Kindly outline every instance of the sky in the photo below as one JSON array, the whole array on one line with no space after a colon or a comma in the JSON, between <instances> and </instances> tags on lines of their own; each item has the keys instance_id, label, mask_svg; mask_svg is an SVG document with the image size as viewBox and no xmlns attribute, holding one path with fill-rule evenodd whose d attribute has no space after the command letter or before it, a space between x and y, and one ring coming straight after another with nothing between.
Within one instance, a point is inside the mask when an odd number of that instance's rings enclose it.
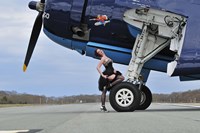
<instances>
[{"instance_id":1,"label":"sky","mask_svg":"<svg viewBox=\"0 0 200 133\"><path fill-rule=\"evenodd\" d=\"M32 29L33 24L38 13L35 11L29 9L28 6L29 1L25 0L10 0L6 1L0 1L0 90L9 91L16 91L19 93L25 93L32 94L58 97L59 96L65 96L85 94L100 94L98 87L98 81L99 75L96 69L98 62L99 61L89 57L83 56L74 51L68 49L56 44L46 37L42 31L41 33L30 62L27 71L24 73L22 69L24 60L26 53L30 36ZM173 92L190 90L195 89L200 89L200 81L180 82L177 77L170 78L166 73L163 73L152 71L146 84L150 89L154 93L169 93ZM125 74L128 66L122 65L114 64L115 69L120 71Z\"/></svg>"}]
</instances>

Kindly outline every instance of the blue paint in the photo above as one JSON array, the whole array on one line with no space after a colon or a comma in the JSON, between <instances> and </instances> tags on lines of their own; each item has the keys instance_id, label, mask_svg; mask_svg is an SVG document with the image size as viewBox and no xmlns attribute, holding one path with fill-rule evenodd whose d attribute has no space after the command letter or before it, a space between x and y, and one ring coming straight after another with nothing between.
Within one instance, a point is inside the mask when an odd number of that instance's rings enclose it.
<instances>
[{"instance_id":1,"label":"blue paint","mask_svg":"<svg viewBox=\"0 0 200 133\"><path fill-rule=\"evenodd\" d=\"M87 45L88 46L100 48L111 50L118 51L119 52L123 52L129 54L131 54L131 51L133 50L129 49L120 47L112 46L107 44L103 44L94 42L88 42Z\"/></svg>"},{"instance_id":2,"label":"blue paint","mask_svg":"<svg viewBox=\"0 0 200 133\"><path fill-rule=\"evenodd\" d=\"M130 49L122 48L114 46L112 46L105 44L97 43L93 42L89 42L87 43L86 52L86 56L87 56L95 58L99 58L97 57L96 57L94 53L97 48L104 50L105 54L109 57L116 63L125 64L127 65L129 63L131 56L131 51Z\"/></svg>"},{"instance_id":3,"label":"blue paint","mask_svg":"<svg viewBox=\"0 0 200 133\"><path fill-rule=\"evenodd\" d=\"M133 52L129 49L122 48L113 46L110 46L106 44L102 44L93 42L89 42L87 45L86 52L86 56L89 56L94 58L98 58L99 57L95 57L94 53L97 48L104 50L105 54L112 59L116 63L125 64L123 65L128 65L130 61L131 57L131 52ZM157 59L151 59L151 60L145 63L144 65L144 69L155 70L163 72L166 72L168 62L166 61L161 60Z\"/></svg>"},{"instance_id":4,"label":"blue paint","mask_svg":"<svg viewBox=\"0 0 200 133\"><path fill-rule=\"evenodd\" d=\"M187 25L186 34L183 47L181 53L179 61L178 59L178 64L176 69L175 70L174 75L178 76L179 75L185 75L196 74L200 73L200 28L200 15L198 11L200 7L200 6L197 1L199 0L193 1L195 0L190 1L186 0L174 0L171 2L168 1L170 0L157 0L158 6L164 9L181 14L183 14L188 17Z\"/></svg>"},{"instance_id":5,"label":"blue paint","mask_svg":"<svg viewBox=\"0 0 200 133\"><path fill-rule=\"evenodd\" d=\"M134 43L136 37L141 31L135 27L128 25L123 20L123 16L124 12L128 10L133 8L144 7L144 6L153 8L162 9L179 14L181 14L188 17L187 27L186 32L184 43L175 73L174 75L180 76L183 75L194 75L200 73L200 15L198 11L200 7L199 0L190 0L192 1L184 0L139 0L135 1L131 0L88 0L88 4L86 10L85 18L85 22L90 30L90 35L89 40L85 41L78 39L73 38L73 33L71 29L72 26L80 26L80 21L82 13L83 8L84 0L46 0L47 5L46 6L45 12L50 14L50 19L44 19L44 32L50 39L59 44L67 48L80 52L85 51L87 56L94 57L94 49L99 48L105 50L106 54L110 57L117 63L124 64L128 64L131 57L131 53ZM166 72L167 67L167 63L173 60L174 56L173 54L170 54L170 50L166 49L162 51L158 55L145 64L144 68L148 70L154 70L159 71ZM106 15L110 18L110 23L106 24L106 26L94 26L95 21L90 21L90 19L94 18L98 15Z\"/></svg>"},{"instance_id":6,"label":"blue paint","mask_svg":"<svg viewBox=\"0 0 200 133\"><path fill-rule=\"evenodd\" d=\"M141 29L138 28L128 24L128 28L132 36L136 38L138 34L142 33L141 32Z\"/></svg>"},{"instance_id":7,"label":"blue paint","mask_svg":"<svg viewBox=\"0 0 200 133\"><path fill-rule=\"evenodd\" d=\"M70 48L71 50L72 46L72 40L64 38L57 36L56 35L51 33L46 29L44 28L43 30L46 35L53 41L56 43L57 43L67 48Z\"/></svg>"},{"instance_id":8,"label":"blue paint","mask_svg":"<svg viewBox=\"0 0 200 133\"><path fill-rule=\"evenodd\" d=\"M81 50L85 51L86 49L86 42L77 41L64 38L57 36L49 32L44 28L43 30L46 35L53 41L65 47L70 49L80 51L78 50L83 51Z\"/></svg>"}]
</instances>

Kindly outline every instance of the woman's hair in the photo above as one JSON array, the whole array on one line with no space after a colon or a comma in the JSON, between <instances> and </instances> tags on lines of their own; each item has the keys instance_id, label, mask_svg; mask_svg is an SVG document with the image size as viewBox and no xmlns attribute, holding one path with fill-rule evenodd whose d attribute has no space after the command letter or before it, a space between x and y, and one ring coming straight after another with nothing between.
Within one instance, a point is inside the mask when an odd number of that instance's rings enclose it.
<instances>
[{"instance_id":1,"label":"woman's hair","mask_svg":"<svg viewBox=\"0 0 200 133\"><path fill-rule=\"evenodd\" d=\"M94 56L101 57L101 55L96 51L99 49L96 49L94 54L96 55Z\"/></svg>"}]
</instances>

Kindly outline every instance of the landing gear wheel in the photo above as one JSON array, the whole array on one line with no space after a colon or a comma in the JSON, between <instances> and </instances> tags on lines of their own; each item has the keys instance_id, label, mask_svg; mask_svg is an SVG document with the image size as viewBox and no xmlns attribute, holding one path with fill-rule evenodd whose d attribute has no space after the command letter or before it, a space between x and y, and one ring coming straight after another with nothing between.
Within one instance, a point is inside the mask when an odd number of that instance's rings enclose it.
<instances>
[{"instance_id":1,"label":"landing gear wheel","mask_svg":"<svg viewBox=\"0 0 200 133\"><path fill-rule=\"evenodd\" d=\"M138 108L139 105L141 100L141 94L138 88L134 85L128 82L123 82L116 85L110 90L110 94L109 98L111 106L117 111L120 112L131 112Z\"/></svg>"},{"instance_id":2,"label":"landing gear wheel","mask_svg":"<svg viewBox=\"0 0 200 133\"><path fill-rule=\"evenodd\" d=\"M139 105L137 109L138 110L143 110L147 109L150 105L152 101L152 94L148 87L147 87L144 85L142 86L140 92L141 90L141 100Z\"/></svg>"}]
</instances>

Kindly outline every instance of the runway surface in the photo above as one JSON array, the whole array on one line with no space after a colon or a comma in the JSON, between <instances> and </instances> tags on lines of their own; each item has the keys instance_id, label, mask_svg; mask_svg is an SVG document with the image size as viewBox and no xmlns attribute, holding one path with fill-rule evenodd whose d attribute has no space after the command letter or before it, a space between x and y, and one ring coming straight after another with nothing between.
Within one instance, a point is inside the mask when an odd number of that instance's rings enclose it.
<instances>
[{"instance_id":1,"label":"runway surface","mask_svg":"<svg viewBox=\"0 0 200 133\"><path fill-rule=\"evenodd\" d=\"M96 103L90 104L82 104L60 105L29 106L27 107L18 107L0 108L0 133L180 133L200 133L200 106L194 106L170 104L163 104L153 103L147 110L143 111L138 111L126 113L121 113L115 112L110 106L107 102L108 109L111 111L108 113L104 113L99 111L100 104Z\"/></svg>"}]
</instances>

